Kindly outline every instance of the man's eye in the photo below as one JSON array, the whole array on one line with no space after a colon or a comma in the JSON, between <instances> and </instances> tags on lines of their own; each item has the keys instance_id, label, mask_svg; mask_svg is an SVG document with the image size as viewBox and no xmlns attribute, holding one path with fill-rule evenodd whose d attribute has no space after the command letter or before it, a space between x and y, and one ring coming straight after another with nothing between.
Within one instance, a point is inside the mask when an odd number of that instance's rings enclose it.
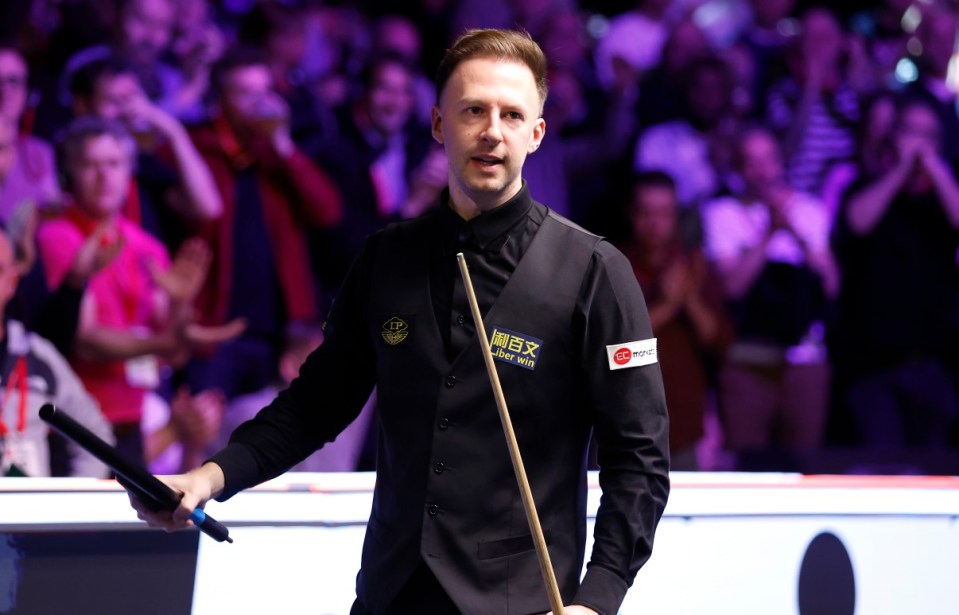
<instances>
[{"instance_id":1,"label":"man's eye","mask_svg":"<svg viewBox=\"0 0 959 615\"><path fill-rule=\"evenodd\" d=\"M475 106L471 107L469 107L467 111L471 114L474 115L479 115L482 111L479 107Z\"/></svg>"},{"instance_id":2,"label":"man's eye","mask_svg":"<svg viewBox=\"0 0 959 615\"><path fill-rule=\"evenodd\" d=\"M521 120L523 119L523 115L518 112L509 112L507 115L508 118L514 120Z\"/></svg>"}]
</instances>

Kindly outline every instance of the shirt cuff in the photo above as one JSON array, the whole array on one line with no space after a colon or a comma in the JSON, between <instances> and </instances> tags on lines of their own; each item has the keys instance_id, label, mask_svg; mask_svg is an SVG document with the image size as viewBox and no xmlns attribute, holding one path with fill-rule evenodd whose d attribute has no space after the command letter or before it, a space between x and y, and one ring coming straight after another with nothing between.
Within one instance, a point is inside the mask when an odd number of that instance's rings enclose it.
<instances>
[{"instance_id":1,"label":"shirt cuff","mask_svg":"<svg viewBox=\"0 0 959 615\"><path fill-rule=\"evenodd\" d=\"M588 607L596 611L601 615L616 615L625 597L628 586L619 576L608 570L598 566L592 566L588 568L572 603Z\"/></svg>"},{"instance_id":2,"label":"shirt cuff","mask_svg":"<svg viewBox=\"0 0 959 615\"><path fill-rule=\"evenodd\" d=\"M223 502L254 483L256 479L250 477L255 474L256 461L251 451L245 446L238 444L230 444L207 460L219 465L224 475L224 488L220 495L216 497L216 501Z\"/></svg>"}]
</instances>

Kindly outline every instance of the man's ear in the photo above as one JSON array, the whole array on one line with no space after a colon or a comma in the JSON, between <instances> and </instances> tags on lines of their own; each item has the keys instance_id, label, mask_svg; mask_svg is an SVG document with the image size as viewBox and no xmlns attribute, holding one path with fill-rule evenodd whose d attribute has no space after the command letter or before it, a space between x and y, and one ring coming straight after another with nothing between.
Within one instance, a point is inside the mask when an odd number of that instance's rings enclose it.
<instances>
[{"instance_id":1,"label":"man's ear","mask_svg":"<svg viewBox=\"0 0 959 615\"><path fill-rule=\"evenodd\" d=\"M440 111L438 105L434 105L431 110L431 130L434 140L440 144L444 144L444 141L442 129L442 116Z\"/></svg>"},{"instance_id":2,"label":"man's ear","mask_svg":"<svg viewBox=\"0 0 959 615\"><path fill-rule=\"evenodd\" d=\"M546 132L546 124L544 119L540 116L535 122L528 147L528 153L533 153L539 148Z\"/></svg>"}]
</instances>

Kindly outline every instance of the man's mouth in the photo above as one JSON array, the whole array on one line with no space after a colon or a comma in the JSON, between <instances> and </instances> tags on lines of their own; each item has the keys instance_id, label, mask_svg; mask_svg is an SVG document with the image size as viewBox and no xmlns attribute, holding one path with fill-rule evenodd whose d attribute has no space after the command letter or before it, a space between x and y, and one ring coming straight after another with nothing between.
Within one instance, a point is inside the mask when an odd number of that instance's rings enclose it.
<instances>
[{"instance_id":1,"label":"man's mouth","mask_svg":"<svg viewBox=\"0 0 959 615\"><path fill-rule=\"evenodd\" d=\"M498 157L490 156L473 156L471 159L475 161L482 166L487 167L492 167L503 163L503 159Z\"/></svg>"}]
</instances>

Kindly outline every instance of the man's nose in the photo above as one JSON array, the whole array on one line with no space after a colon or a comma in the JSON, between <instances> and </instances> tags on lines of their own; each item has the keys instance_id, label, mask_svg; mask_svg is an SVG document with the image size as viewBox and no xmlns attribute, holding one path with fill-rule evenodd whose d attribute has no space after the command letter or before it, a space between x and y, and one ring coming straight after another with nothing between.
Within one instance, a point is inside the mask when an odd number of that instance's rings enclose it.
<instances>
[{"instance_id":1,"label":"man's nose","mask_svg":"<svg viewBox=\"0 0 959 615\"><path fill-rule=\"evenodd\" d=\"M489 120L481 135L484 140L496 143L500 142L502 140L501 121L497 114L489 114Z\"/></svg>"}]
</instances>

